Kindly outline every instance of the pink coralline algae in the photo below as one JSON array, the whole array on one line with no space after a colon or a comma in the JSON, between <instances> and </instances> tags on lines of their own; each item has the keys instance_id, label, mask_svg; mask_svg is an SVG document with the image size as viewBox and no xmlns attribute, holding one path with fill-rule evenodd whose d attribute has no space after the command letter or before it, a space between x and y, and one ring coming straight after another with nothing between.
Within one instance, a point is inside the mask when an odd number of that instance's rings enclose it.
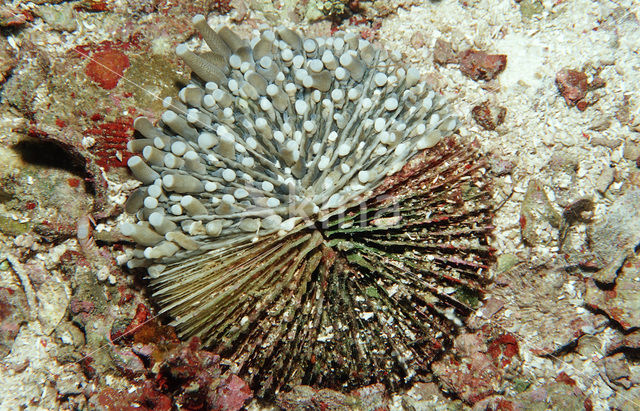
<instances>
[{"instance_id":1,"label":"pink coralline algae","mask_svg":"<svg viewBox=\"0 0 640 411\"><path fill-rule=\"evenodd\" d=\"M98 409L113 410L170 410L176 407L183 410L216 410L235 411L240 410L253 395L247 384L240 377L225 371L219 356L201 348L197 339L192 339L190 342L178 345L163 355L163 359L145 369L145 363L141 359L145 350L135 345L133 350L124 348L117 352L115 362L120 371L136 381L144 372L148 378L140 385L133 385L129 390L119 391L109 387L103 389L90 398L89 403Z\"/></svg>"},{"instance_id":2,"label":"pink coralline algae","mask_svg":"<svg viewBox=\"0 0 640 411\"><path fill-rule=\"evenodd\" d=\"M489 54L485 52L470 49L463 52L459 55L460 63L460 70L466 75L474 80L492 80L505 69L507 62L507 56L502 54Z\"/></svg>"},{"instance_id":3,"label":"pink coralline algae","mask_svg":"<svg viewBox=\"0 0 640 411\"><path fill-rule=\"evenodd\" d=\"M593 104L593 101L587 98L587 92L605 86L604 80L596 76L590 83L586 73L582 71L565 68L557 73L556 80L556 84L560 93L568 106L576 106L580 111L584 111L589 105Z\"/></svg>"},{"instance_id":4,"label":"pink coralline algae","mask_svg":"<svg viewBox=\"0 0 640 411\"><path fill-rule=\"evenodd\" d=\"M461 334L455 339L453 351L446 354L444 358L433 364L432 368L445 390L455 393L463 400L471 404L500 391L507 385L506 375L518 369L521 362L519 355L519 345L515 337L508 333L492 335L497 332L488 329L479 331L474 334Z\"/></svg>"},{"instance_id":5,"label":"pink coralline algae","mask_svg":"<svg viewBox=\"0 0 640 411\"><path fill-rule=\"evenodd\" d=\"M172 398L184 409L195 410L213 409L220 410L240 410L245 402L252 397L252 392L246 383L237 376L232 374L225 377L222 372L219 355L200 349L198 339L192 339L189 343L178 347L160 366L160 371L156 379L160 386L173 392Z\"/></svg>"}]
</instances>

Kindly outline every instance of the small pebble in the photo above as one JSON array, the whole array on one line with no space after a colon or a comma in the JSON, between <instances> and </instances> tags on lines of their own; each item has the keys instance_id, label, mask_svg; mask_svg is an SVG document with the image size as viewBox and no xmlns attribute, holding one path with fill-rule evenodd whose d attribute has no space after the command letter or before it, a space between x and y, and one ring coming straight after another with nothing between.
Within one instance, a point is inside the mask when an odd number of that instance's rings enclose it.
<instances>
[{"instance_id":1,"label":"small pebble","mask_svg":"<svg viewBox=\"0 0 640 411\"><path fill-rule=\"evenodd\" d=\"M472 118L482 127L487 130L494 130L499 125L503 123L506 113L506 108L490 104L488 100L472 108Z\"/></svg>"},{"instance_id":2,"label":"small pebble","mask_svg":"<svg viewBox=\"0 0 640 411\"><path fill-rule=\"evenodd\" d=\"M439 65L443 65L451 63L456 63L459 61L458 57L452 47L451 43L440 38L436 40L433 52L433 58L435 63Z\"/></svg>"},{"instance_id":3,"label":"small pebble","mask_svg":"<svg viewBox=\"0 0 640 411\"><path fill-rule=\"evenodd\" d=\"M594 146L601 146L613 149L617 147L621 144L622 144L622 140L616 139L610 139L603 137L592 137L590 141L591 145Z\"/></svg>"},{"instance_id":4,"label":"small pebble","mask_svg":"<svg viewBox=\"0 0 640 411\"><path fill-rule=\"evenodd\" d=\"M587 107L595 102L586 98L588 91L605 86L604 82L600 77L595 77L589 83L586 72L565 68L556 73L556 84L560 93L569 107L576 106L580 111L584 111Z\"/></svg>"},{"instance_id":5,"label":"small pebble","mask_svg":"<svg viewBox=\"0 0 640 411\"><path fill-rule=\"evenodd\" d=\"M613 182L615 175L615 169L610 167L605 167L605 168L600 175L596 181L595 185L598 192L602 195L606 192L609 187Z\"/></svg>"},{"instance_id":6,"label":"small pebble","mask_svg":"<svg viewBox=\"0 0 640 411\"><path fill-rule=\"evenodd\" d=\"M507 56L503 54L490 54L480 51L470 49L460 53L460 70L469 77L474 80L492 80L505 69L507 62Z\"/></svg>"},{"instance_id":7,"label":"small pebble","mask_svg":"<svg viewBox=\"0 0 640 411\"><path fill-rule=\"evenodd\" d=\"M639 159L640 157L640 143L636 142L627 141L625 144L623 153L623 157L628 160L634 161Z\"/></svg>"}]
</instances>

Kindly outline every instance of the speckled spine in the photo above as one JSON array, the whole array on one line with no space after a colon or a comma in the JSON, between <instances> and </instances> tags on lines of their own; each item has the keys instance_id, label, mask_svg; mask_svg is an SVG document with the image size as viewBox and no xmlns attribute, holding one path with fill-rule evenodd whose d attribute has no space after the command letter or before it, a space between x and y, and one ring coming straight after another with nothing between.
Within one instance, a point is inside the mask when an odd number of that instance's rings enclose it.
<instances>
[{"instance_id":1,"label":"speckled spine","mask_svg":"<svg viewBox=\"0 0 640 411\"><path fill-rule=\"evenodd\" d=\"M147 267L155 298L183 337L197 336L233 361L234 371L249 379L262 396L297 382L344 388L382 380L394 386L421 373L471 309L458 295L478 293L490 253L486 243L490 211L488 189L481 180L482 162L475 151L452 140L437 144L456 129L456 119L450 115L442 98L421 81L417 70L403 68L399 56L376 48L353 34L337 33L331 38L305 38L287 28L263 29L247 42L225 27L213 31L199 15L192 21L212 51L198 55L181 44L176 51L195 72L191 83L179 92L178 99L167 99L158 128L142 117L133 124L141 137L129 145L138 155L128 160L131 171L144 185L132 194L125 208L138 222L122 224L122 232L138 243L128 266ZM462 200L451 201L456 192Z\"/></svg>"}]
</instances>

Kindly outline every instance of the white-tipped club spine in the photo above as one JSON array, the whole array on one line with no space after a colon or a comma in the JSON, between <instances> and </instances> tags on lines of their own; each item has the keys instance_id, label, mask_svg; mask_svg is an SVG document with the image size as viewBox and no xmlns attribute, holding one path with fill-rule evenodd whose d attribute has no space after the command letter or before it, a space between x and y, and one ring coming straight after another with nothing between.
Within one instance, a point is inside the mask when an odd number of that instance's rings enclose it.
<instances>
[{"instance_id":1,"label":"white-tipped club spine","mask_svg":"<svg viewBox=\"0 0 640 411\"><path fill-rule=\"evenodd\" d=\"M145 257L154 261L153 271L161 275L165 262L174 261L215 244L230 244L241 238L257 239L269 233L285 235L307 219L345 205L377 186L385 176L398 171L416 151L430 148L455 129L457 122L445 109L444 100L421 82L419 70L402 68L398 55L382 51L352 33L339 33L329 38L303 38L294 31L281 27L273 31L263 27L250 42L243 40L227 27L213 30L203 15L193 17L193 24L211 50L198 55L182 43L175 50L198 77L180 91L177 98L168 97L163 100L164 111L158 128L142 116L134 121L134 127L141 137L128 143L129 150L137 155L127 160L132 173L144 185L132 193L125 204L125 211L139 219L139 224L122 226L122 230L146 250L131 263L137 267Z\"/></svg>"}]
</instances>

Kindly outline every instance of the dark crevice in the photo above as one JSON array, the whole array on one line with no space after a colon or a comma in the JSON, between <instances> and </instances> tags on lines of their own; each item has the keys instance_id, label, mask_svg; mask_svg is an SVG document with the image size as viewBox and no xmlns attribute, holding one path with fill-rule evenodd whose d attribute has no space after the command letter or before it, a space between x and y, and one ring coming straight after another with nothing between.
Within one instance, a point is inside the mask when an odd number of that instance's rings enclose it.
<instances>
[{"instance_id":1,"label":"dark crevice","mask_svg":"<svg viewBox=\"0 0 640 411\"><path fill-rule=\"evenodd\" d=\"M625 330L625 328L617 321L610 316L608 312L601 308L588 304L583 307L592 313L597 315L599 314L607 318L608 320L607 326L613 329L618 331L623 334L627 334L639 328L635 327L629 330Z\"/></svg>"},{"instance_id":2,"label":"dark crevice","mask_svg":"<svg viewBox=\"0 0 640 411\"><path fill-rule=\"evenodd\" d=\"M607 352L607 356L612 356L618 353L623 353L628 360L634 362L640 362L640 348L632 347L622 346L608 353Z\"/></svg>"},{"instance_id":3,"label":"dark crevice","mask_svg":"<svg viewBox=\"0 0 640 411\"><path fill-rule=\"evenodd\" d=\"M613 282L609 283L605 283L594 279L594 283L600 290L605 291L612 291L615 289L616 285L615 279Z\"/></svg>"},{"instance_id":4,"label":"dark crevice","mask_svg":"<svg viewBox=\"0 0 640 411\"><path fill-rule=\"evenodd\" d=\"M86 173L83 166L84 160L78 156L75 156L59 144L49 141L45 141L23 140L14 145L12 149L19 154L24 162L34 165L65 170L70 172L80 177L84 177Z\"/></svg>"},{"instance_id":5,"label":"dark crevice","mask_svg":"<svg viewBox=\"0 0 640 411\"><path fill-rule=\"evenodd\" d=\"M547 358L555 361L559 357L572 352L578 347L579 338L578 338L560 347L551 353L542 355L543 358Z\"/></svg>"},{"instance_id":6,"label":"dark crevice","mask_svg":"<svg viewBox=\"0 0 640 411\"><path fill-rule=\"evenodd\" d=\"M4 190L0 188L0 203L8 202L9 201L13 198L13 194Z\"/></svg>"},{"instance_id":7,"label":"dark crevice","mask_svg":"<svg viewBox=\"0 0 640 411\"><path fill-rule=\"evenodd\" d=\"M53 141L41 140L22 140L11 147L21 158L23 162L36 166L57 169L67 171L80 178L85 182L85 189L90 195L94 195L95 191L92 183L90 183L89 175L85 167L85 159L80 155L73 152L61 144Z\"/></svg>"}]
</instances>

